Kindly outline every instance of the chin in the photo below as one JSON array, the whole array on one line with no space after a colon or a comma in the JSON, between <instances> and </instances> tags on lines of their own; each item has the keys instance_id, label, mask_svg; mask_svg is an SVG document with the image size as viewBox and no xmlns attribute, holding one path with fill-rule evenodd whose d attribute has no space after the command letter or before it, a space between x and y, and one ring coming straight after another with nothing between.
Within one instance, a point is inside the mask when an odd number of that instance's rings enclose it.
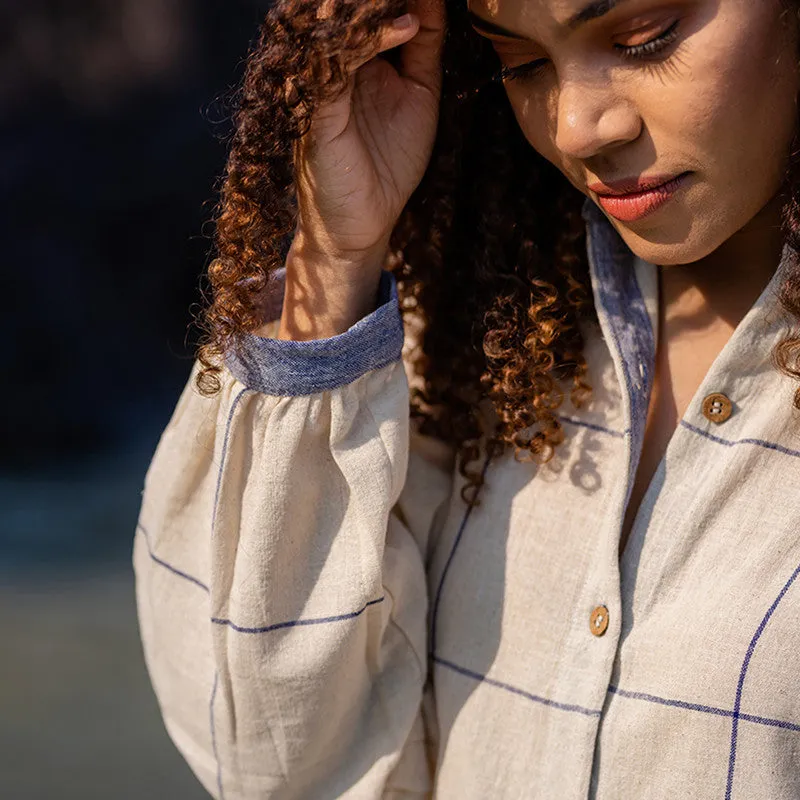
<instances>
[{"instance_id":1,"label":"chin","mask_svg":"<svg viewBox=\"0 0 800 800\"><path fill-rule=\"evenodd\" d=\"M681 266L694 263L711 254L715 249L699 248L691 242L685 242L678 244L656 244L638 237L623 234L623 238L631 251L637 256L645 261L661 266Z\"/></svg>"},{"instance_id":2,"label":"chin","mask_svg":"<svg viewBox=\"0 0 800 800\"><path fill-rule=\"evenodd\" d=\"M684 218L677 224L668 224L654 225L647 231L636 231L614 220L614 226L630 250L641 259L660 266L681 266L696 263L712 254L728 240L735 232L735 227L729 231L727 225L724 232L718 226L711 225L707 227L696 224L692 224Z\"/></svg>"}]
</instances>

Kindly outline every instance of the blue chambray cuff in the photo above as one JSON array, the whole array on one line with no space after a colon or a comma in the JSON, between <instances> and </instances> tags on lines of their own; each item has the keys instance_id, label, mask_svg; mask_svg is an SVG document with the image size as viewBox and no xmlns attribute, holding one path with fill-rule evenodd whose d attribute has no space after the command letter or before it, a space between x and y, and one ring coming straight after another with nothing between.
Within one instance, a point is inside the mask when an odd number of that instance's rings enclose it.
<instances>
[{"instance_id":1,"label":"blue chambray cuff","mask_svg":"<svg viewBox=\"0 0 800 800\"><path fill-rule=\"evenodd\" d=\"M226 363L233 376L247 387L271 396L304 396L334 389L351 383L368 372L388 365L401 359L404 337L403 323L399 308L396 280L391 273L384 271L381 276L378 297L379 307L344 333L327 339L307 341L287 341L250 335L243 338L237 350L228 354Z\"/></svg>"}]
</instances>

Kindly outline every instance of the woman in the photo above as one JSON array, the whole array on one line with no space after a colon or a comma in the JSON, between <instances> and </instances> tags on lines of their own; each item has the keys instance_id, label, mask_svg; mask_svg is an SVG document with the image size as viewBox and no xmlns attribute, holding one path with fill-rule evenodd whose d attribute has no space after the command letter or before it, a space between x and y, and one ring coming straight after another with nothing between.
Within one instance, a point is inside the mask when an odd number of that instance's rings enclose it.
<instances>
[{"instance_id":1,"label":"woman","mask_svg":"<svg viewBox=\"0 0 800 800\"><path fill-rule=\"evenodd\" d=\"M799 536L800 429L797 417L800 191L796 158L798 15L795 4L766 0L455 0L444 9L437 0L417 0L406 10L395 0L283 1L273 8L249 63L220 215L208 341L149 472L135 552L141 625L148 664L170 734L208 790L219 798L439 797L448 798L795 798L800 796Z\"/></svg>"}]
</instances>

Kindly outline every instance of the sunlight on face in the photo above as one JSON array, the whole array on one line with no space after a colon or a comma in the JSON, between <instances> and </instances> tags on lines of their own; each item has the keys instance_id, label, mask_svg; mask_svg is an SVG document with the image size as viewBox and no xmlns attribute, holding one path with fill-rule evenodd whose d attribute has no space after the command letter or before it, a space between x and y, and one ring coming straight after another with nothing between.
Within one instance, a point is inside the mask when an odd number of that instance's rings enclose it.
<instances>
[{"instance_id":1,"label":"sunlight on face","mask_svg":"<svg viewBox=\"0 0 800 800\"><path fill-rule=\"evenodd\" d=\"M797 117L798 70L796 32L779 0L470 0L469 7L477 31L490 38L506 72L506 90L523 132L534 148L560 169L575 186L599 204L633 251L648 260L665 265L691 263L708 255L749 223L780 189Z\"/></svg>"}]
</instances>

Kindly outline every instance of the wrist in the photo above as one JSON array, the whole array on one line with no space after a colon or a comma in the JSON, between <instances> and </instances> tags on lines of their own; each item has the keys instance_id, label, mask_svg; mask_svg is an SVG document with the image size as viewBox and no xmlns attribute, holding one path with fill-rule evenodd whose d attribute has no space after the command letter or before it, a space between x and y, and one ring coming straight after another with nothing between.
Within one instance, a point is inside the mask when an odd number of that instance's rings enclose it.
<instances>
[{"instance_id":1,"label":"wrist","mask_svg":"<svg viewBox=\"0 0 800 800\"><path fill-rule=\"evenodd\" d=\"M357 254L325 253L298 232L287 256L285 292L278 339L301 341L329 338L344 333L359 321L374 311L377 306L381 270L386 260L387 248L368 253L362 251Z\"/></svg>"}]
</instances>

